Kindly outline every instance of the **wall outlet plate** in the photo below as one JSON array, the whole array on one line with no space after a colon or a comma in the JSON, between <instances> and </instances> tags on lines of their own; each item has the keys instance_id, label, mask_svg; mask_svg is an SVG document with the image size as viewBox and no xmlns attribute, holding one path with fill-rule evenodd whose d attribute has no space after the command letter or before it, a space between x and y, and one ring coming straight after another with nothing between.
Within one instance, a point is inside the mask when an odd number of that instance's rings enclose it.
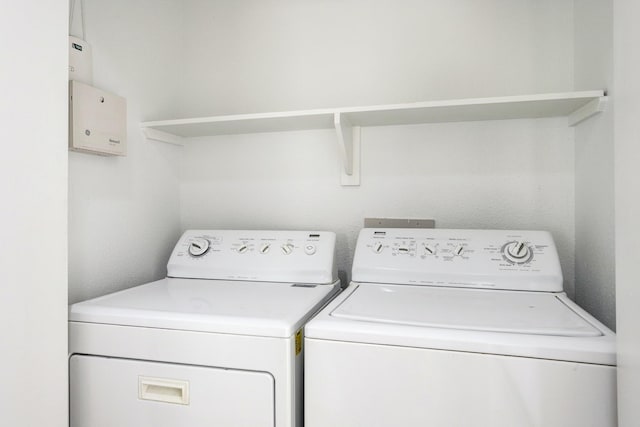
<instances>
[{"instance_id":1,"label":"wall outlet plate","mask_svg":"<svg viewBox=\"0 0 640 427\"><path fill-rule=\"evenodd\" d=\"M435 228L435 219L412 219L390 218L364 218L364 228Z\"/></svg>"}]
</instances>

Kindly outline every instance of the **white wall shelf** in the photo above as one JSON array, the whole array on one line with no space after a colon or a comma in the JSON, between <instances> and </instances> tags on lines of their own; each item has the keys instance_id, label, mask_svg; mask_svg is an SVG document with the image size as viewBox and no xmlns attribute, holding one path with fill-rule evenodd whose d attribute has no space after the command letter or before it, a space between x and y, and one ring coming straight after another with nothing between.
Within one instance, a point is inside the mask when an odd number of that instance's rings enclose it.
<instances>
[{"instance_id":1,"label":"white wall shelf","mask_svg":"<svg viewBox=\"0 0 640 427\"><path fill-rule=\"evenodd\" d=\"M447 100L372 106L269 113L233 115L143 122L141 126L147 138L152 140L183 145L186 138L220 135L317 129L336 129L339 151L343 164L342 185L359 185L360 165L360 127L489 120L559 117L567 117L569 126L573 126L606 109L607 96L604 90L483 98Z\"/></svg>"}]
</instances>

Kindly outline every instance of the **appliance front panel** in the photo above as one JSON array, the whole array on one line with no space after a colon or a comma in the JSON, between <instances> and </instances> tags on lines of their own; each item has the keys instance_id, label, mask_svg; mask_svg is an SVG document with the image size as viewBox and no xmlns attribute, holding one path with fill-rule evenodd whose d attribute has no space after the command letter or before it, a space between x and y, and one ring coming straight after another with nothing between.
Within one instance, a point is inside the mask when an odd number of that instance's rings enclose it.
<instances>
[{"instance_id":1,"label":"appliance front panel","mask_svg":"<svg viewBox=\"0 0 640 427\"><path fill-rule=\"evenodd\" d=\"M93 356L73 355L70 359L70 427L139 427L143 426L186 427L222 426L229 427L274 427L274 379L269 373L225 369Z\"/></svg>"},{"instance_id":2,"label":"appliance front panel","mask_svg":"<svg viewBox=\"0 0 640 427\"><path fill-rule=\"evenodd\" d=\"M520 426L575 427L593 426L604 427L616 427L616 367L569 362L380 345L351 343L307 338L305 362L305 427L347 426L449 426L454 427L477 426L508 427Z\"/></svg>"}]
</instances>

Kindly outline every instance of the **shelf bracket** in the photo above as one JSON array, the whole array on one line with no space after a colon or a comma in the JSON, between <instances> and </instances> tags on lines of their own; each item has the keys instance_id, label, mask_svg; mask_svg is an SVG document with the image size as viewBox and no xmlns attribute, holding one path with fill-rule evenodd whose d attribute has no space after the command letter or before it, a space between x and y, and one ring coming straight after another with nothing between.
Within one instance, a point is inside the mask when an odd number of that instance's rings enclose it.
<instances>
[{"instance_id":1,"label":"shelf bracket","mask_svg":"<svg viewBox=\"0 0 640 427\"><path fill-rule=\"evenodd\" d=\"M341 172L341 184L344 186L360 186L360 145L361 141L360 134L360 126L352 126L349 122L344 114L337 112L334 115L334 124L336 132L339 151L342 162L343 169Z\"/></svg>"},{"instance_id":2,"label":"shelf bracket","mask_svg":"<svg viewBox=\"0 0 640 427\"><path fill-rule=\"evenodd\" d=\"M596 114L605 111L608 100L608 96L601 96L601 97L594 99L588 103L578 109L572 113L568 117L568 125L572 127L586 120Z\"/></svg>"},{"instance_id":3,"label":"shelf bracket","mask_svg":"<svg viewBox=\"0 0 640 427\"><path fill-rule=\"evenodd\" d=\"M167 143L173 145L184 146L184 138L170 133L147 127L142 127L142 131L146 138L150 140Z\"/></svg>"}]
</instances>

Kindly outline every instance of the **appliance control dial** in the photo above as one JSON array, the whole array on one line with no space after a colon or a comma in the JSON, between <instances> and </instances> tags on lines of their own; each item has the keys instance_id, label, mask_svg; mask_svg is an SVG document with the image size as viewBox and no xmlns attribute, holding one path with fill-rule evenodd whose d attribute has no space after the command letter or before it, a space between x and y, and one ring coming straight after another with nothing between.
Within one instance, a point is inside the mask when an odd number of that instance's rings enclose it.
<instances>
[{"instance_id":1,"label":"appliance control dial","mask_svg":"<svg viewBox=\"0 0 640 427\"><path fill-rule=\"evenodd\" d=\"M190 243L188 249L188 254L194 257L199 257L205 254L208 250L210 246L210 242L206 239L202 238L194 238Z\"/></svg>"},{"instance_id":2,"label":"appliance control dial","mask_svg":"<svg viewBox=\"0 0 640 427\"><path fill-rule=\"evenodd\" d=\"M247 252L249 248L246 244L243 244L238 247L237 251L239 254L243 254Z\"/></svg>"},{"instance_id":3,"label":"appliance control dial","mask_svg":"<svg viewBox=\"0 0 640 427\"><path fill-rule=\"evenodd\" d=\"M455 256L462 256L465 252L465 247L462 245L458 245L454 250L454 252L453 252Z\"/></svg>"},{"instance_id":4,"label":"appliance control dial","mask_svg":"<svg viewBox=\"0 0 640 427\"><path fill-rule=\"evenodd\" d=\"M424 251L425 255L435 255L436 253L436 247L430 244L424 244Z\"/></svg>"},{"instance_id":5,"label":"appliance control dial","mask_svg":"<svg viewBox=\"0 0 640 427\"><path fill-rule=\"evenodd\" d=\"M525 242L521 241L513 241L505 244L502 250L504 257L509 261L513 263L521 264L529 262L533 258L533 253L531 249Z\"/></svg>"},{"instance_id":6,"label":"appliance control dial","mask_svg":"<svg viewBox=\"0 0 640 427\"><path fill-rule=\"evenodd\" d=\"M271 244L269 243L265 243L261 245L259 250L260 254L267 254L269 251L271 247Z\"/></svg>"},{"instance_id":7,"label":"appliance control dial","mask_svg":"<svg viewBox=\"0 0 640 427\"><path fill-rule=\"evenodd\" d=\"M382 243L380 242L374 242L371 248L371 249L374 253L379 254L383 251L384 247Z\"/></svg>"},{"instance_id":8,"label":"appliance control dial","mask_svg":"<svg viewBox=\"0 0 640 427\"><path fill-rule=\"evenodd\" d=\"M312 244L309 243L305 245L304 250L307 255L312 255L316 253L316 246L313 244Z\"/></svg>"},{"instance_id":9,"label":"appliance control dial","mask_svg":"<svg viewBox=\"0 0 640 427\"><path fill-rule=\"evenodd\" d=\"M284 255L288 255L292 253L294 248L294 244L288 242L283 244L282 243L281 250Z\"/></svg>"}]
</instances>

